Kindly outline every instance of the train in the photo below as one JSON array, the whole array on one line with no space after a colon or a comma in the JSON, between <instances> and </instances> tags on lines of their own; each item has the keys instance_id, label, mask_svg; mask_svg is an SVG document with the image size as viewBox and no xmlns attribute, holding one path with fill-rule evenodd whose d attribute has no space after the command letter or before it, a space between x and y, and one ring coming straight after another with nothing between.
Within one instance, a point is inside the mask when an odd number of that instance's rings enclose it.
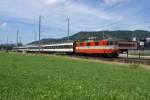
<instances>
[{"instance_id":1,"label":"train","mask_svg":"<svg viewBox=\"0 0 150 100\"><path fill-rule=\"evenodd\" d=\"M128 52L128 50L135 50L139 47L138 46L137 42L129 41L114 41L110 39L102 39L104 40L94 41L86 41L82 42L78 41L72 42L61 43L45 45L39 44L41 45L30 45L19 47L15 47L14 50L20 52L29 52L34 53L38 52L43 53L56 53L67 54L84 55L94 55L108 57L118 57L119 54L126 52Z\"/></svg>"}]
</instances>

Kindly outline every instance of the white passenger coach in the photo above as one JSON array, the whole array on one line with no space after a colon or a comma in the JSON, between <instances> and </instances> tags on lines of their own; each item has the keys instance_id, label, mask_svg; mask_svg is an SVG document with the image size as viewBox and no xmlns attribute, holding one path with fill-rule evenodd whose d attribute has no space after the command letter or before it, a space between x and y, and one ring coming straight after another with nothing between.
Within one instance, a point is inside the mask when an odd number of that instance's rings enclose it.
<instances>
[{"instance_id":1,"label":"white passenger coach","mask_svg":"<svg viewBox=\"0 0 150 100\"><path fill-rule=\"evenodd\" d=\"M73 53L73 43L59 43L61 44L57 44L43 45L28 45L20 47L15 47L14 50L20 52L34 52L49 53L58 53L56 52L63 53Z\"/></svg>"}]
</instances>

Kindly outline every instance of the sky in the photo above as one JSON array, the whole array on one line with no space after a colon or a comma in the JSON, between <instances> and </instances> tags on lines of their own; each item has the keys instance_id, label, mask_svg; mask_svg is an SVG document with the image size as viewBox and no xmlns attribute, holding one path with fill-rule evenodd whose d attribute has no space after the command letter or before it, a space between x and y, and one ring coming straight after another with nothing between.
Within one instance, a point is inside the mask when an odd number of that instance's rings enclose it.
<instances>
[{"instance_id":1,"label":"sky","mask_svg":"<svg viewBox=\"0 0 150 100\"><path fill-rule=\"evenodd\" d=\"M39 16L42 16L41 33L41 38L59 38L67 36L67 20L69 17L70 21L70 35L72 35L78 32L83 31L91 31L114 30L146 30L150 31L150 8L149 3L150 5L150 0L0 0L0 43L6 43L6 38L8 37L9 44L10 43L16 43L16 33L18 29L19 31L19 41L23 42L24 43L28 43L35 40L35 32L36 32L38 36L38 24Z\"/></svg>"}]
</instances>

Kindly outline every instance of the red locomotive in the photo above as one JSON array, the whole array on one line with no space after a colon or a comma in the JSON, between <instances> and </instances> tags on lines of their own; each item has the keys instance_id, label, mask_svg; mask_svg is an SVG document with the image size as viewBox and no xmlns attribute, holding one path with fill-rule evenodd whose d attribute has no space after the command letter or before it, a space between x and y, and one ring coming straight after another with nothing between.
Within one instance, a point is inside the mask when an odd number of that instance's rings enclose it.
<instances>
[{"instance_id":1,"label":"red locomotive","mask_svg":"<svg viewBox=\"0 0 150 100\"><path fill-rule=\"evenodd\" d=\"M113 57L117 57L118 55L119 54L125 52L126 52L130 49L137 49L137 43L135 42L129 42L121 41L123 42L115 41L110 40L112 39L108 39L106 40L95 41L83 42L76 42L75 51L76 54L86 54L97 55L108 56Z\"/></svg>"}]
</instances>

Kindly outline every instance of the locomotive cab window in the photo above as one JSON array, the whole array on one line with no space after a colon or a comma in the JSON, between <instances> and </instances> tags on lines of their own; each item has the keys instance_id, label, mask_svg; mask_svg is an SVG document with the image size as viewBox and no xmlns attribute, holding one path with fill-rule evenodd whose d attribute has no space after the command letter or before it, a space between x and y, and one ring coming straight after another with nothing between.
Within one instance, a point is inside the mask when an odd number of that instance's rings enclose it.
<instances>
[{"instance_id":1,"label":"locomotive cab window","mask_svg":"<svg viewBox=\"0 0 150 100\"><path fill-rule=\"evenodd\" d=\"M90 46L90 42L89 43L88 41L87 46Z\"/></svg>"},{"instance_id":2,"label":"locomotive cab window","mask_svg":"<svg viewBox=\"0 0 150 100\"><path fill-rule=\"evenodd\" d=\"M98 46L99 44L99 42L95 42L95 46Z\"/></svg>"}]
</instances>

